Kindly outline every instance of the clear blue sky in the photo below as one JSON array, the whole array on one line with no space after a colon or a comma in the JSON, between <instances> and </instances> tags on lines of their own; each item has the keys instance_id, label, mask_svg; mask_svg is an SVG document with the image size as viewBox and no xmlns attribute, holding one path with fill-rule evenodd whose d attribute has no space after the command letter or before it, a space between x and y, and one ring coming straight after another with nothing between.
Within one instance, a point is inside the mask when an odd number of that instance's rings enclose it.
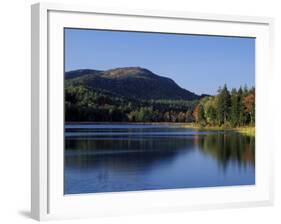
<instances>
[{"instance_id":1,"label":"clear blue sky","mask_svg":"<svg viewBox=\"0 0 281 224\"><path fill-rule=\"evenodd\" d=\"M172 78L177 83L183 88L199 94L216 94L218 87L226 83L229 89L246 85L249 87L255 86L255 39L251 38L223 37L215 36L193 35L162 34L158 33L127 32L78 29L67 29L65 31L65 70L68 71L76 69L90 69L105 70L118 67L123 67L138 66L149 69L156 74Z\"/></svg>"}]
</instances>

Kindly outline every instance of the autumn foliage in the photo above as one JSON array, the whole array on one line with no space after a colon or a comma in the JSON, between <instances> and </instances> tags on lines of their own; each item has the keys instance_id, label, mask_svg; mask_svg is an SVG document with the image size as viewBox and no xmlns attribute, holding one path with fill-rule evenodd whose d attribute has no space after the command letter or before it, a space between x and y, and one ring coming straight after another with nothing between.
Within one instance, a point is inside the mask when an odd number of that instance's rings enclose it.
<instances>
[{"instance_id":1,"label":"autumn foliage","mask_svg":"<svg viewBox=\"0 0 281 224\"><path fill-rule=\"evenodd\" d=\"M249 91L245 86L242 90L241 86L238 91L234 88L230 93L225 84L223 88L219 88L217 96L212 96L206 97L200 100L199 103L195 106L192 114L194 118L195 122L201 125L205 125L214 126L214 125L236 127L255 124L255 88L251 88Z\"/></svg>"}]
</instances>

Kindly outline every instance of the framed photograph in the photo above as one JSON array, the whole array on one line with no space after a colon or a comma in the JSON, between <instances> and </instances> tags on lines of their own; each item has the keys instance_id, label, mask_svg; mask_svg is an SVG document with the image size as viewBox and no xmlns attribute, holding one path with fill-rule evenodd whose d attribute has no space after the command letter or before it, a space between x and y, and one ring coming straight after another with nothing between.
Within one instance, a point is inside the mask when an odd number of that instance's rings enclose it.
<instances>
[{"instance_id":1,"label":"framed photograph","mask_svg":"<svg viewBox=\"0 0 281 224\"><path fill-rule=\"evenodd\" d=\"M39 220L96 216L106 216L158 212L181 211L196 209L255 206L272 204L273 198L272 144L270 130L270 113L267 109L272 77L272 33L273 19L267 18L176 12L111 9L99 9L95 7L41 3L32 5L32 193L31 205L32 217Z\"/></svg>"}]
</instances>

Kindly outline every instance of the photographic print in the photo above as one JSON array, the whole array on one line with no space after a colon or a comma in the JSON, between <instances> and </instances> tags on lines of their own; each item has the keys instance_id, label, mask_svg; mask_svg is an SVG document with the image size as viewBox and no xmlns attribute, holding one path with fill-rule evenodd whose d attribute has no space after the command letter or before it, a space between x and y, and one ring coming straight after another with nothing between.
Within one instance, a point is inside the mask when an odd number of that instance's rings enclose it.
<instances>
[{"instance_id":1,"label":"photographic print","mask_svg":"<svg viewBox=\"0 0 281 224\"><path fill-rule=\"evenodd\" d=\"M146 32L64 28L64 194L98 193L152 190L255 185L255 38Z\"/></svg>"}]
</instances>

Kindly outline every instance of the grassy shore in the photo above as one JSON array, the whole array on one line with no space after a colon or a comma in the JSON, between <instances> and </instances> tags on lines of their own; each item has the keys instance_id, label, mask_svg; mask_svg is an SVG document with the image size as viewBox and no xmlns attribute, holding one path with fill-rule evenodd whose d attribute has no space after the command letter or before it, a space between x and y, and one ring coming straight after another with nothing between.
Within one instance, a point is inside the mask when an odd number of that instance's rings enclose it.
<instances>
[{"instance_id":1,"label":"grassy shore","mask_svg":"<svg viewBox=\"0 0 281 224\"><path fill-rule=\"evenodd\" d=\"M254 138L255 134L255 127L251 126L245 126L247 127L243 127L235 128L234 131L236 131L242 134L248 135L249 136L253 136Z\"/></svg>"},{"instance_id":2,"label":"grassy shore","mask_svg":"<svg viewBox=\"0 0 281 224\"><path fill-rule=\"evenodd\" d=\"M255 135L255 127L253 126L246 126L233 128L229 127L217 126L201 126L195 123L186 123L182 125L185 128L191 128L201 130L210 130L217 131L215 130L222 131L233 131L238 132L245 135L252 136L254 137Z\"/></svg>"}]
</instances>

